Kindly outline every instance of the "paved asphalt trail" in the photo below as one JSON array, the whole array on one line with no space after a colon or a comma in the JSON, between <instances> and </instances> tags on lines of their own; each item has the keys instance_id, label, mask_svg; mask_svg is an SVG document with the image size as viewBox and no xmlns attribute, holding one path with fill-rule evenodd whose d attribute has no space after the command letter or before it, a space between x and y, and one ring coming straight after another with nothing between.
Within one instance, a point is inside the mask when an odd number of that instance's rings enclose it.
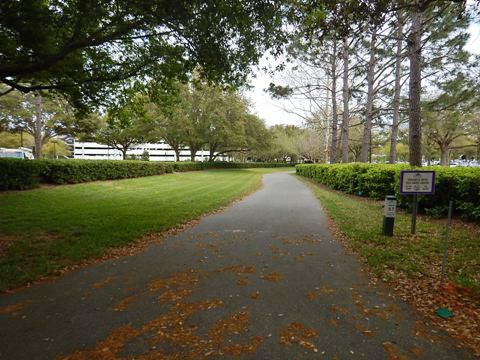
<instances>
[{"instance_id":1,"label":"paved asphalt trail","mask_svg":"<svg viewBox=\"0 0 480 360\"><path fill-rule=\"evenodd\" d=\"M317 200L308 188L293 176L286 173L277 173L264 176L264 188L221 213L206 217L199 224L180 234L153 245L140 254L106 262L70 273L51 283L41 284L17 293L0 297L0 309L12 305L19 306L16 312L0 314L0 359L115 359L120 358L143 359L192 359L215 358L270 359L470 359L469 353L457 349L443 333L429 328L409 306L393 299L383 285L371 285L356 259L345 252L328 231L324 214Z\"/></svg>"}]
</instances>

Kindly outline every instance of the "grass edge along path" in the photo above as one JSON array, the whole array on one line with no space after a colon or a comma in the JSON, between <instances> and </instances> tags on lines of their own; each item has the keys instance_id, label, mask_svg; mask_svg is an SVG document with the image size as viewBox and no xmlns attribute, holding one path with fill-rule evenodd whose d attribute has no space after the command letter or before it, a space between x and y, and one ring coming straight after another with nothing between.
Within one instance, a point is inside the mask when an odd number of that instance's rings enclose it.
<instances>
[{"instance_id":1,"label":"grass edge along path","mask_svg":"<svg viewBox=\"0 0 480 360\"><path fill-rule=\"evenodd\" d=\"M11 192L0 194L0 291L15 288L48 276L60 274L71 269L113 257L133 254L144 248L146 244L164 237L184 228L204 215L217 211L259 189L263 174L290 169L262 169L209 170L200 172L189 172L139 178L50 187L20 192Z\"/></svg>"},{"instance_id":2,"label":"grass edge along path","mask_svg":"<svg viewBox=\"0 0 480 360\"><path fill-rule=\"evenodd\" d=\"M480 245L478 241L480 230L477 226L459 221L455 221L451 231L450 243L448 281L444 286L440 286L440 260L443 249L445 222L421 216L417 220L417 235L410 235L410 214L398 210L395 221L395 237L386 237L381 234L383 215L383 202L345 194L328 188L302 176L295 175L310 187L326 212L331 224L331 229L335 236L351 252L359 256L371 271L374 282L381 279L394 289L396 295L413 305L420 313L458 340L461 345L471 348L480 357L480 281L479 277ZM453 311L455 316L449 319L442 319L435 314L435 309L445 307Z\"/></svg>"}]
</instances>

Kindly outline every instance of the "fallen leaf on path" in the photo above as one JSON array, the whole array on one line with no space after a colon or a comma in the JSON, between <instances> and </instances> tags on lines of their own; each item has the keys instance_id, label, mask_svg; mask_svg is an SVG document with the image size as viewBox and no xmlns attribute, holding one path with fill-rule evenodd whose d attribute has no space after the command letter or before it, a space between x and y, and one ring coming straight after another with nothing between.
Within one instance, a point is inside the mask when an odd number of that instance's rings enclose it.
<instances>
[{"instance_id":1,"label":"fallen leaf on path","mask_svg":"<svg viewBox=\"0 0 480 360\"><path fill-rule=\"evenodd\" d=\"M137 295L132 295L122 300L114 307L114 311L121 312L127 310L127 309L130 305L133 302L137 299Z\"/></svg>"},{"instance_id":2,"label":"fallen leaf on path","mask_svg":"<svg viewBox=\"0 0 480 360\"><path fill-rule=\"evenodd\" d=\"M240 278L239 280L238 278L237 285L242 286L246 286L250 283L249 282L248 278Z\"/></svg>"},{"instance_id":3,"label":"fallen leaf on path","mask_svg":"<svg viewBox=\"0 0 480 360\"><path fill-rule=\"evenodd\" d=\"M267 274L260 277L261 279L273 282L275 282L279 281L283 279L283 276L280 274L276 272L272 272L272 273Z\"/></svg>"},{"instance_id":4,"label":"fallen leaf on path","mask_svg":"<svg viewBox=\"0 0 480 360\"><path fill-rule=\"evenodd\" d=\"M255 300L259 299L260 295L260 293L261 292L257 291L255 292L251 294L250 293L250 298Z\"/></svg>"},{"instance_id":5,"label":"fallen leaf on path","mask_svg":"<svg viewBox=\"0 0 480 360\"><path fill-rule=\"evenodd\" d=\"M111 276L109 276L105 278L105 279L95 283L92 286L92 288L98 289L103 287L110 283L113 279Z\"/></svg>"},{"instance_id":6,"label":"fallen leaf on path","mask_svg":"<svg viewBox=\"0 0 480 360\"><path fill-rule=\"evenodd\" d=\"M12 314L17 313L21 311L32 302L29 300L27 301L21 302L16 304L8 305L9 306L0 307L0 314Z\"/></svg>"},{"instance_id":7,"label":"fallen leaf on path","mask_svg":"<svg viewBox=\"0 0 480 360\"><path fill-rule=\"evenodd\" d=\"M288 346L292 345L297 344L305 348L314 352L318 352L317 346L313 343L311 339L318 337L318 332L314 329L305 327L302 323L298 322L293 322L285 328L281 330L280 335L280 344Z\"/></svg>"}]
</instances>

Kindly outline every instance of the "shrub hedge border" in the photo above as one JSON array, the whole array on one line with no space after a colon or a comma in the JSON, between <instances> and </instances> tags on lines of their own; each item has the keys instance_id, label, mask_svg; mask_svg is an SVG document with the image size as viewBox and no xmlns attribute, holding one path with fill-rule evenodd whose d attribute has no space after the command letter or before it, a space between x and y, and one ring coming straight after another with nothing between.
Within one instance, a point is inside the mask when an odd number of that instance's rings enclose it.
<instances>
[{"instance_id":1,"label":"shrub hedge border","mask_svg":"<svg viewBox=\"0 0 480 360\"><path fill-rule=\"evenodd\" d=\"M411 203L411 197L400 195L400 170L413 169L409 165L391 164L303 164L296 166L296 173L314 180L333 189L342 191L346 193L378 199L382 199L388 194L396 194L399 207L408 208ZM443 215L447 212L449 200L453 200L455 213L470 219L480 221L480 168L448 167L431 166L422 168L422 170L434 170L436 174L435 183L436 189L434 195L419 196L419 209L429 214L436 215Z\"/></svg>"},{"instance_id":2,"label":"shrub hedge border","mask_svg":"<svg viewBox=\"0 0 480 360\"><path fill-rule=\"evenodd\" d=\"M279 163L242 163L220 162L181 162L175 163L140 161L78 160L29 160L1 158L0 163L0 190L21 190L34 188L40 184L71 184L102 180L112 180L157 175L168 173L212 169L250 168L281 167L293 166L295 164Z\"/></svg>"}]
</instances>

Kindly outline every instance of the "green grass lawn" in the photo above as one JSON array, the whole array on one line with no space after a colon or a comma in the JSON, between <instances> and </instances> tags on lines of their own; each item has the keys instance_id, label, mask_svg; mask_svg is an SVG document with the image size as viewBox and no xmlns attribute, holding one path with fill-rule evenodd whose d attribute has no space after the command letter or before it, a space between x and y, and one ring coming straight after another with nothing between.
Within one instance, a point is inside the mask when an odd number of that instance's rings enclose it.
<instances>
[{"instance_id":1,"label":"green grass lawn","mask_svg":"<svg viewBox=\"0 0 480 360\"><path fill-rule=\"evenodd\" d=\"M290 170L285 168L271 169L245 169L201 171L131 179L52 187L20 192L0 193L0 291L32 281L40 276L50 274L54 271L90 258L99 257L109 248L130 244L146 234L163 231L198 217L203 214L226 205L233 200L254 190L260 186L262 174Z\"/></svg>"},{"instance_id":2,"label":"green grass lawn","mask_svg":"<svg viewBox=\"0 0 480 360\"><path fill-rule=\"evenodd\" d=\"M417 234L413 236L410 233L411 215L397 210L395 222L394 237L382 236L383 202L347 195L319 186L311 181L299 176L299 178L309 184L336 225L347 238L352 248L362 256L377 275L388 277L387 269L404 273L411 277L422 275L434 277L439 277L439 271L444 248L445 220L437 220L421 216L417 219ZM459 285L480 292L480 228L476 225L456 221L451 231L448 268L448 278Z\"/></svg>"}]
</instances>

